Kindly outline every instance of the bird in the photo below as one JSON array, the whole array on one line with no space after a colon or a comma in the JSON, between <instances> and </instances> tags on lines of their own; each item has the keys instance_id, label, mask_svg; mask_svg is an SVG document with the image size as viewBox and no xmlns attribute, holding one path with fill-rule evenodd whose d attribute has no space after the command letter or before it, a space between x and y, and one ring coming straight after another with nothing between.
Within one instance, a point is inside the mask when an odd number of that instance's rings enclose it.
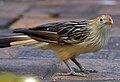
<instances>
[{"instance_id":1,"label":"bird","mask_svg":"<svg viewBox=\"0 0 120 82\"><path fill-rule=\"evenodd\" d=\"M36 26L32 28L21 28L15 29L14 28L13 33L21 33L28 36L29 37L34 40L38 42L38 43L43 42L47 44L43 45L40 45L38 48L46 50L49 49L54 50L57 55L58 59L59 59L64 62L66 66L69 70L69 72L62 75L67 75L84 76L89 76L87 75L91 72L96 72L93 70L87 70L78 62L76 58L82 54L89 53L93 52L93 53L98 51L104 47L107 43L109 39L110 32L112 24L113 24L113 20L110 15L101 15L94 18L95 19L88 20L70 21L57 22L40 25ZM71 60L78 68L79 70L79 72L76 72L72 67L69 61Z\"/></svg>"}]
</instances>

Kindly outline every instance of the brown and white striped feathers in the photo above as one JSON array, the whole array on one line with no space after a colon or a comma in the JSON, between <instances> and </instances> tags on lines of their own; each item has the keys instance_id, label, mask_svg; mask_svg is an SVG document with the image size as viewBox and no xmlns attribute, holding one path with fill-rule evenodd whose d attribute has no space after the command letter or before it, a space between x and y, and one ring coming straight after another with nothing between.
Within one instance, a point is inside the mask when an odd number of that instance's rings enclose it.
<instances>
[{"instance_id":1,"label":"brown and white striped feathers","mask_svg":"<svg viewBox=\"0 0 120 82\"><path fill-rule=\"evenodd\" d=\"M14 32L17 33L23 33L39 41L51 42L55 43L66 44L74 44L82 42L89 36L90 32L89 24L88 21L82 21L78 22L74 21L71 21L67 22L62 22L50 23L43 25L38 26L33 28L27 29L15 29Z\"/></svg>"},{"instance_id":2,"label":"brown and white striped feathers","mask_svg":"<svg viewBox=\"0 0 120 82\"><path fill-rule=\"evenodd\" d=\"M16 33L23 33L38 41L41 41L50 43L65 44L69 45L80 44L84 44L82 43L86 44L87 42L88 46L91 46L97 50L101 49L106 43L108 39L108 37L110 30L111 26L113 22L110 16L106 15L102 15L100 16L99 16L92 20L88 20L74 21L62 22L50 23L43 25L38 26L33 28L27 29L17 29L13 31Z\"/></svg>"}]
</instances>

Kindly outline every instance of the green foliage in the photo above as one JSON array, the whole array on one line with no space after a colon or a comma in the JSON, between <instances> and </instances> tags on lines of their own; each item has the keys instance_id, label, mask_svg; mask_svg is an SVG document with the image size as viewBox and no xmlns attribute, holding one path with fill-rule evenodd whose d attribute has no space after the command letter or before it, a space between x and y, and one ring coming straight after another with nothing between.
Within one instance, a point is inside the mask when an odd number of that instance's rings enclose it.
<instances>
[{"instance_id":1,"label":"green foliage","mask_svg":"<svg viewBox=\"0 0 120 82\"><path fill-rule=\"evenodd\" d=\"M25 76L19 77L18 77L11 73L7 72L1 72L0 75L0 82L28 82L29 81L34 82L38 82L38 79L34 77Z\"/></svg>"}]
</instances>

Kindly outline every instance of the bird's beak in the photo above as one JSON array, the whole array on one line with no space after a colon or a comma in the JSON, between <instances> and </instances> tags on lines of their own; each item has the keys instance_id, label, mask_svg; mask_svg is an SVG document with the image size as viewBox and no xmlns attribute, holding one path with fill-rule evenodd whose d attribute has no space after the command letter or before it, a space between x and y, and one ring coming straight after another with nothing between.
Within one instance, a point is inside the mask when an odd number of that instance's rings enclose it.
<instances>
[{"instance_id":1,"label":"bird's beak","mask_svg":"<svg viewBox=\"0 0 120 82\"><path fill-rule=\"evenodd\" d=\"M111 17L110 19L109 17L108 22L105 23L108 25L112 25L113 23L113 21Z\"/></svg>"}]
</instances>

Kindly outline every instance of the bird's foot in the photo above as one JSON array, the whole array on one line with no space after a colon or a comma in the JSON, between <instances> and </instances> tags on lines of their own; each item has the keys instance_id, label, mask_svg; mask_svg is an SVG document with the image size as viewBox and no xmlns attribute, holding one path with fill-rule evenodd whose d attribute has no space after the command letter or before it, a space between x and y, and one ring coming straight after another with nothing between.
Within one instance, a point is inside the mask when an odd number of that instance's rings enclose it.
<instances>
[{"instance_id":1,"label":"bird's foot","mask_svg":"<svg viewBox=\"0 0 120 82\"><path fill-rule=\"evenodd\" d=\"M68 73L59 73L60 76L70 76L68 75L78 76L87 77L89 75L87 73L81 72L77 73L73 71L72 71Z\"/></svg>"},{"instance_id":2,"label":"bird's foot","mask_svg":"<svg viewBox=\"0 0 120 82\"><path fill-rule=\"evenodd\" d=\"M78 73L81 72L87 73L87 74L92 73L96 73L99 72L95 70L91 70L83 69L82 71L76 68L72 67L73 70Z\"/></svg>"},{"instance_id":3,"label":"bird's foot","mask_svg":"<svg viewBox=\"0 0 120 82\"><path fill-rule=\"evenodd\" d=\"M93 73L97 73L99 71L93 70L87 70L85 69L79 72L81 72L88 73L86 74Z\"/></svg>"}]
</instances>

